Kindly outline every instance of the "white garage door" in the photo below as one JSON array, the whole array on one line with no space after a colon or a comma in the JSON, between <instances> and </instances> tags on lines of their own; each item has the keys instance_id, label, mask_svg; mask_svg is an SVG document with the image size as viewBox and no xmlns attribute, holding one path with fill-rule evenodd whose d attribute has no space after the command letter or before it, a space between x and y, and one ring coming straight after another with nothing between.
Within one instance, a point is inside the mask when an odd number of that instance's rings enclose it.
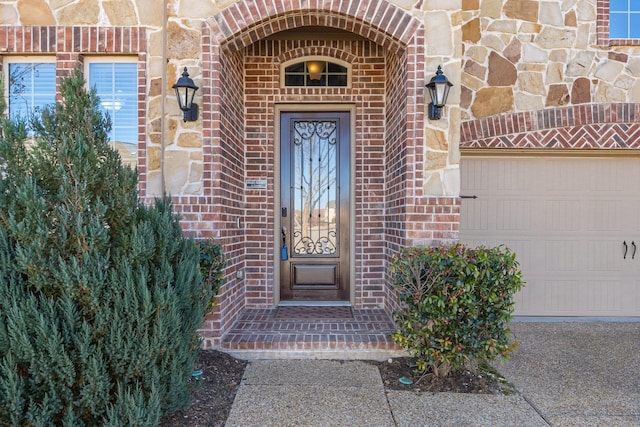
<instances>
[{"instance_id":1,"label":"white garage door","mask_svg":"<svg viewBox=\"0 0 640 427\"><path fill-rule=\"evenodd\" d=\"M463 155L461 162L461 195L478 197L462 199L460 237L462 242L471 245L492 245L504 244L515 252L526 282L525 288L516 297L516 315L567 316L640 316L640 158L634 157L578 157L476 157Z\"/></svg>"}]
</instances>

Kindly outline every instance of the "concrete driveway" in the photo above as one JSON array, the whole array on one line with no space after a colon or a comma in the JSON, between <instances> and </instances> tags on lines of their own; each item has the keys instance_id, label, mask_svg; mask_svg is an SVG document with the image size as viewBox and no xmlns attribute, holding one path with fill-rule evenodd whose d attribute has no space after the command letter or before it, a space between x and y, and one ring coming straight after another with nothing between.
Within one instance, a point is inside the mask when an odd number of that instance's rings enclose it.
<instances>
[{"instance_id":1,"label":"concrete driveway","mask_svg":"<svg viewBox=\"0 0 640 427\"><path fill-rule=\"evenodd\" d=\"M640 322L549 322L541 323L517 322L511 326L513 336L520 344L509 360L493 364L519 391L522 396L550 426L578 426L582 427L597 426L640 426Z\"/></svg>"}]
</instances>

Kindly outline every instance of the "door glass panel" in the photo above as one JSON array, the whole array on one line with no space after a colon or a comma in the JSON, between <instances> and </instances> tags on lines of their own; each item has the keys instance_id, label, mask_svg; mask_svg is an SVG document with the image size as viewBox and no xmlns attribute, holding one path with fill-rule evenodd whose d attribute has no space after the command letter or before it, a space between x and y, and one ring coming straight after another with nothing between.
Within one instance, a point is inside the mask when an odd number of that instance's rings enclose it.
<instances>
[{"instance_id":1,"label":"door glass panel","mask_svg":"<svg viewBox=\"0 0 640 427\"><path fill-rule=\"evenodd\" d=\"M298 256L334 256L338 254L337 242L338 192L337 183L338 161L337 138L338 124L336 120L318 121L294 121L294 147L291 158L294 191L293 200L295 219L294 223L292 253Z\"/></svg>"}]
</instances>

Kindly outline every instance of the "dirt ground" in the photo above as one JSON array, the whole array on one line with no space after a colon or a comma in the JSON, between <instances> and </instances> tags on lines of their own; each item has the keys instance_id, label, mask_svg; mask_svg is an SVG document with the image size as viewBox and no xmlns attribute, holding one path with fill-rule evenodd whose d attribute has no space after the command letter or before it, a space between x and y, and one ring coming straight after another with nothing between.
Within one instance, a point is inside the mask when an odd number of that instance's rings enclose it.
<instances>
[{"instance_id":1,"label":"dirt ground","mask_svg":"<svg viewBox=\"0 0 640 427\"><path fill-rule=\"evenodd\" d=\"M197 368L203 371L201 379L197 381L193 380L193 399L191 408L163 418L161 427L179 426L184 427L213 427L224 426L244 372L247 362L236 359L225 353L214 351L200 351ZM381 362L370 362L379 368L385 389L390 390L411 390L417 392L446 392L507 394L514 390L496 373L486 369L466 370L454 373L445 378L437 378L430 374L419 376L413 374L409 358L396 358ZM404 385L398 380L402 377L410 378L414 381L411 385Z\"/></svg>"}]
</instances>

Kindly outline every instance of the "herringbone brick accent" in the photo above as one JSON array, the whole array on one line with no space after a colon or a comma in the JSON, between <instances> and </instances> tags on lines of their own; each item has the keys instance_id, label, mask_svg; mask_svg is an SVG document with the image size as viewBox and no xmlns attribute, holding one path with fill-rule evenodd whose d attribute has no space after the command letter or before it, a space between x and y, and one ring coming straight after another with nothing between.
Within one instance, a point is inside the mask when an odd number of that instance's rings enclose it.
<instances>
[{"instance_id":1,"label":"herringbone brick accent","mask_svg":"<svg viewBox=\"0 0 640 427\"><path fill-rule=\"evenodd\" d=\"M517 113L492 117L462 123L460 148L506 148L531 149L640 149L640 104L599 104L594 105L567 107L535 112Z\"/></svg>"}]
</instances>

